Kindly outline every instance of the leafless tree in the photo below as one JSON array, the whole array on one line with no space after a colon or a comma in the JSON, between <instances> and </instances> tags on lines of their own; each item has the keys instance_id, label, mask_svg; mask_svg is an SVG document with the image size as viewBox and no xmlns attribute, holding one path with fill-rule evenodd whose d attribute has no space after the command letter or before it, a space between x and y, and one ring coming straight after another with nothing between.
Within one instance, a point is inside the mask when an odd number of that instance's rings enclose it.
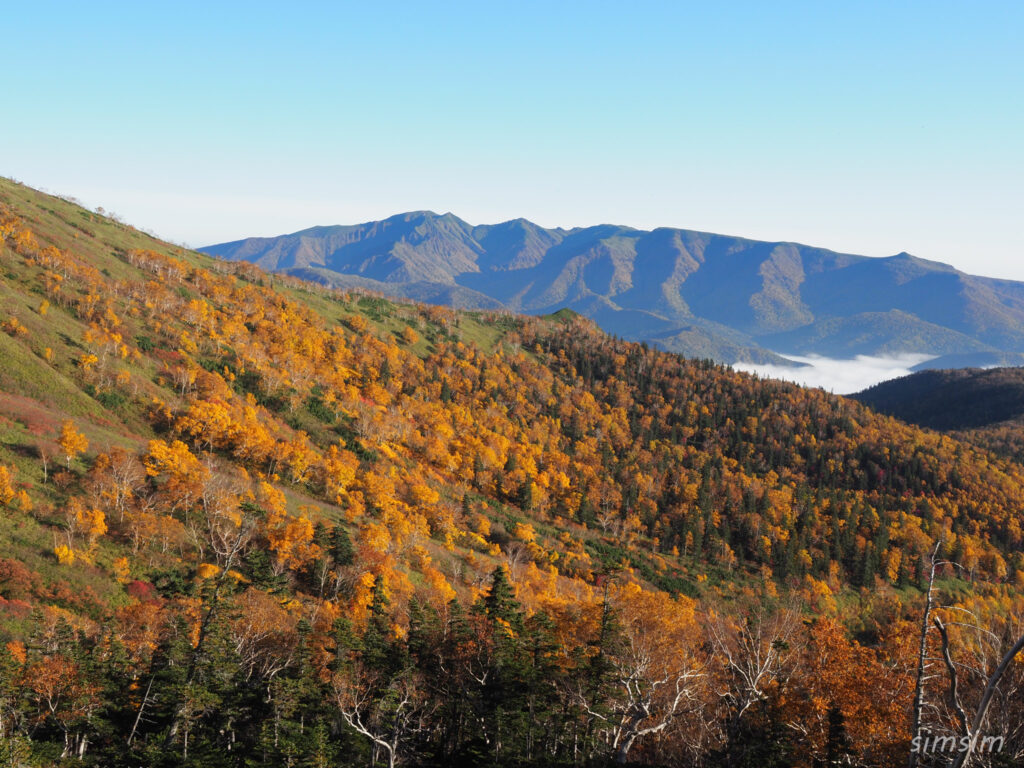
<instances>
[{"instance_id":1,"label":"leafless tree","mask_svg":"<svg viewBox=\"0 0 1024 768\"><path fill-rule=\"evenodd\" d=\"M424 698L412 673L406 672L399 675L384 687L374 673L365 669L360 663L354 662L348 669L334 676L332 688L335 704L344 722L351 728L371 741L374 751L374 759L382 751L389 768L394 768L403 758L403 747L410 737L425 726Z\"/></svg>"},{"instance_id":2,"label":"leafless tree","mask_svg":"<svg viewBox=\"0 0 1024 768\"><path fill-rule=\"evenodd\" d=\"M771 683L787 676L798 655L791 652L799 624L799 614L795 609L787 607L777 611L770 611L759 606L751 611L742 625L731 625L721 618L708 622L709 639L714 653L722 668L727 685L718 695L732 711L731 721L734 728L754 704L767 699L767 690Z\"/></svg>"},{"instance_id":3,"label":"leafless tree","mask_svg":"<svg viewBox=\"0 0 1024 768\"><path fill-rule=\"evenodd\" d=\"M1003 705L1021 698L1020 681L1012 676L1008 677L1009 685L999 690L1015 658L1024 651L1024 633L1007 647L1003 637L982 627L973 612L957 609L971 618L969 622L945 621L939 616L934 617L933 622L941 637L942 656L948 677L947 702L954 724L953 733L959 745L963 745L952 763L952 768L965 768L980 751L979 747L991 708L996 701ZM949 629L951 625L964 627L975 636L970 661L955 661ZM964 702L970 692L966 690L972 680L978 683L985 682L972 712ZM998 743L1004 748L1007 744L1006 729L1019 730L1020 723L1012 724L1010 718L1002 718L998 726L1002 732ZM1012 741L1011 745L1021 747Z\"/></svg>"}]
</instances>

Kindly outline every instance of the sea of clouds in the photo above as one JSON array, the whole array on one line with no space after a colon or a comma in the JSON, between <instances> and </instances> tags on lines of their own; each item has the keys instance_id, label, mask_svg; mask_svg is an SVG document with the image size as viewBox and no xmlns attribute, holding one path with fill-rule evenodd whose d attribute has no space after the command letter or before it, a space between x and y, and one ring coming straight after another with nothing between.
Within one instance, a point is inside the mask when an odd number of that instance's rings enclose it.
<instances>
[{"instance_id":1,"label":"sea of clouds","mask_svg":"<svg viewBox=\"0 0 1024 768\"><path fill-rule=\"evenodd\" d=\"M806 365L792 367L774 364L736 363L732 365L735 370L754 373L762 377L786 380L810 387L819 387L836 394L853 394L880 382L910 374L914 366L935 357L927 354L907 353L893 356L877 356L859 355L851 359L839 359L816 356L783 355L786 359Z\"/></svg>"}]
</instances>

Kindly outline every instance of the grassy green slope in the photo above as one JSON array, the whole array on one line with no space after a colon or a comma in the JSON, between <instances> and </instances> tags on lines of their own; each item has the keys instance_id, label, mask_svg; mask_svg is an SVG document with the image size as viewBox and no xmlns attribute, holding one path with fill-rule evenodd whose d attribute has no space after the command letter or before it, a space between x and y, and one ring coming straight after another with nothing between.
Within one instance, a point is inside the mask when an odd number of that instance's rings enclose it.
<instances>
[{"instance_id":1,"label":"grassy green slope","mask_svg":"<svg viewBox=\"0 0 1024 768\"><path fill-rule=\"evenodd\" d=\"M122 587L111 576L111 561L125 553L122 543L103 537L91 563L77 562L73 568L59 566L52 552L65 526L64 511L71 493L56 476L69 467L72 478L82 478L89 465L86 459L116 446L139 452L157 436L147 410L154 399L172 402L180 400L158 373L169 349L148 349L152 333L149 323L126 313L121 316L124 340L140 355L131 362L133 392L116 395L88 384L80 366L89 325L57 300L49 301L44 290L46 268L0 244L0 323L15 319L23 331L0 334L0 464L13 469L16 488L29 490L34 508L33 515L0 515L0 562L19 562L33 577L32 599L96 621L127 598ZM116 295L115 285L142 286L154 276L125 258L135 249L151 251L202 269L221 271L218 260L163 241L67 200L0 178L0 202L35 234L40 252L50 245L71 256L79 267L93 273ZM513 317L499 313L428 308L367 293L340 293L316 284L259 272L252 278L318 314L327 327L346 324L356 315L366 320L369 332L381 339L399 338L411 323L418 329L416 341L403 347L424 359L435 352L439 342L457 339L486 351L508 346L505 338L520 325ZM339 510L295 487L280 484L292 512L300 508L336 523L344 520ZM70 418L89 441L89 451L66 467L56 440L63 420ZM305 408L288 415L290 427L306 431L315 442L329 442L338 437ZM481 506L499 525L521 519L515 511L491 500ZM132 573L138 578L154 578L171 560L151 559ZM15 637L25 617L16 611L0 620ZM29 599L27 592L0 587L0 596ZM438 545L427 541L428 549L443 557ZM75 286L68 300L78 300L80 292ZM497 562L480 552L483 564ZM186 286L180 289L186 299L192 294ZM114 298L119 313L124 303Z\"/></svg>"}]
</instances>

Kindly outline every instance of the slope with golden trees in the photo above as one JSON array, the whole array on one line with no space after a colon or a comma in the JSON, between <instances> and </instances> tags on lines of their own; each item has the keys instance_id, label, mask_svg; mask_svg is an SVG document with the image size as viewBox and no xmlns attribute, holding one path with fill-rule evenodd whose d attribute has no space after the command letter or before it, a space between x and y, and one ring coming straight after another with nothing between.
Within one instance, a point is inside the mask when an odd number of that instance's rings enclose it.
<instances>
[{"instance_id":1,"label":"slope with golden trees","mask_svg":"<svg viewBox=\"0 0 1024 768\"><path fill-rule=\"evenodd\" d=\"M189 253L61 200L3 180L1 184L0 392L0 744L12 763L266 765L409 763L580 764L605 760L671 764L809 765L846 749L864 764L886 765L908 749L916 613L936 542L941 550L944 600L972 606L991 631L1014 633L1024 576L1019 507L1024 469L951 439L902 425L849 401L611 339L573 315L545 318L457 312L327 289ZM958 649L993 657L993 649L964 632ZM933 701L943 696L937 676L928 684Z\"/></svg>"}]
</instances>

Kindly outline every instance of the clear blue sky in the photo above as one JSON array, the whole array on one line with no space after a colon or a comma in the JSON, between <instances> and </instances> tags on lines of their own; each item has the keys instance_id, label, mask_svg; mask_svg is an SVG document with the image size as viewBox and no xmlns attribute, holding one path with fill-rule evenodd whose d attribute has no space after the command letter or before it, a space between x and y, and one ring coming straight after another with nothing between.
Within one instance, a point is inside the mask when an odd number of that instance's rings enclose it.
<instances>
[{"instance_id":1,"label":"clear blue sky","mask_svg":"<svg viewBox=\"0 0 1024 768\"><path fill-rule=\"evenodd\" d=\"M647 228L663 224L768 239L787 239L875 256L907 251L979 273L1024 279L1024 2L728 2L220 3L52 3L35 0L8 6L4 15L3 117L0 121L0 173L116 212L132 224L192 245L292 231L312 225L364 221L411 209L451 211L476 224L523 216L553 227L612 222Z\"/></svg>"}]
</instances>

